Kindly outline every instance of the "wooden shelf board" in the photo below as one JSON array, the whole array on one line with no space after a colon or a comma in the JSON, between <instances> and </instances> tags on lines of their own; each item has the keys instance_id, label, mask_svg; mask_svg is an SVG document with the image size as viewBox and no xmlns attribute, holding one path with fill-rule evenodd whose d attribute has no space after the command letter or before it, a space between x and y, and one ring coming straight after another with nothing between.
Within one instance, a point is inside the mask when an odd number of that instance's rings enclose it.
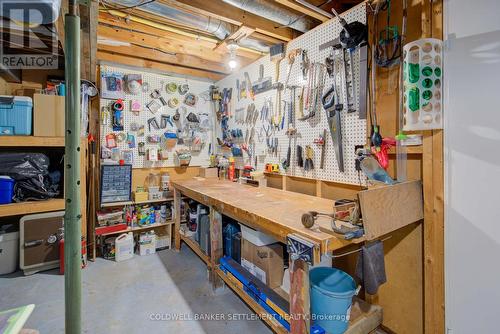
<instances>
[{"instance_id":1,"label":"wooden shelf board","mask_svg":"<svg viewBox=\"0 0 500 334\"><path fill-rule=\"evenodd\" d=\"M261 316L261 317L274 332L280 334L289 334L286 328L281 325L278 321L273 319L265 309L260 305L251 297L235 282L218 267L216 269L217 273L227 285L257 314Z\"/></svg>"},{"instance_id":2,"label":"wooden shelf board","mask_svg":"<svg viewBox=\"0 0 500 334\"><path fill-rule=\"evenodd\" d=\"M209 267L210 265L210 257L203 252L200 247L198 243L197 243L192 239L188 237L181 234L180 233L181 240L185 242Z\"/></svg>"},{"instance_id":3,"label":"wooden shelf board","mask_svg":"<svg viewBox=\"0 0 500 334\"><path fill-rule=\"evenodd\" d=\"M65 147L65 141L64 137L46 137L24 136L0 136L0 147Z\"/></svg>"},{"instance_id":4,"label":"wooden shelf board","mask_svg":"<svg viewBox=\"0 0 500 334\"><path fill-rule=\"evenodd\" d=\"M174 222L173 221L169 221L165 223L157 223L139 227L129 227L125 230L115 231L107 233L101 234L101 236L106 236L111 235L124 233L141 231L144 230L151 229L159 227L166 226L174 224Z\"/></svg>"},{"instance_id":5,"label":"wooden shelf board","mask_svg":"<svg viewBox=\"0 0 500 334\"><path fill-rule=\"evenodd\" d=\"M7 204L0 205L0 217L19 215L38 213L54 211L63 210L65 209L65 204L64 199L52 199L41 201L34 201L17 203Z\"/></svg>"},{"instance_id":6,"label":"wooden shelf board","mask_svg":"<svg viewBox=\"0 0 500 334\"><path fill-rule=\"evenodd\" d=\"M109 203L103 203L101 204L101 208L112 207L124 206L129 205L139 205L152 204L172 201L175 199L172 197L168 197L170 198L165 198L154 200L138 201L140 202L130 201L117 202ZM187 197L182 197L183 200Z\"/></svg>"}]
</instances>

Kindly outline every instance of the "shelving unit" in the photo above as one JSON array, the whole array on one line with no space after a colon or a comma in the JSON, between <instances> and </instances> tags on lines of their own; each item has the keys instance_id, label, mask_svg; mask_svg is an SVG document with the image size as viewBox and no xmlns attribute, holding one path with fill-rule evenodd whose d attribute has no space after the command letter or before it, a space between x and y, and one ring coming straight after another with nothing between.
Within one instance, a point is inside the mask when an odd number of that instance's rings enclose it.
<instances>
[{"instance_id":1,"label":"shelving unit","mask_svg":"<svg viewBox=\"0 0 500 334\"><path fill-rule=\"evenodd\" d=\"M0 136L0 147L65 147L65 141L64 137L47 137L25 136Z\"/></svg>"},{"instance_id":2,"label":"shelving unit","mask_svg":"<svg viewBox=\"0 0 500 334\"><path fill-rule=\"evenodd\" d=\"M181 240L187 244L205 263L209 268L211 266L210 259L209 255L205 254L200 247L199 244L189 237L185 236L181 233L180 236Z\"/></svg>"},{"instance_id":3,"label":"shelving unit","mask_svg":"<svg viewBox=\"0 0 500 334\"><path fill-rule=\"evenodd\" d=\"M0 217L29 214L63 210L65 209L65 204L64 199L60 198L61 199L51 199L40 201L33 201L16 203L6 204L0 205Z\"/></svg>"},{"instance_id":4,"label":"shelving unit","mask_svg":"<svg viewBox=\"0 0 500 334\"><path fill-rule=\"evenodd\" d=\"M141 231L155 228L164 226L168 226L174 224L174 222L172 221L167 221L169 222L161 223L149 224L149 225L133 227L128 227L127 229L123 230L106 233L101 234L100 236L106 236L124 233Z\"/></svg>"},{"instance_id":5,"label":"shelving unit","mask_svg":"<svg viewBox=\"0 0 500 334\"><path fill-rule=\"evenodd\" d=\"M175 200L174 199L173 197L168 197L170 198L164 198L155 200L137 201L139 202L133 201L114 202L112 203L103 203L101 204L101 208L117 207L121 206L132 205L137 205L154 204L171 201Z\"/></svg>"},{"instance_id":6,"label":"shelving unit","mask_svg":"<svg viewBox=\"0 0 500 334\"><path fill-rule=\"evenodd\" d=\"M134 233L142 231L149 230L156 228L164 227L167 231L172 243L173 230L174 220L171 220L164 223L157 223L143 226L129 227L123 230L110 232L101 234L97 236L94 233L95 239L99 238L100 242L102 243L104 237L109 236L130 232ZM131 205L142 205L155 204L167 202L171 202L175 199L172 196L167 198L157 199L155 200L137 201L128 201L109 203L102 203L100 208L108 208L121 207ZM96 253L94 251L91 255L91 259L95 260L94 254ZM96 245L96 239L92 242Z\"/></svg>"}]
</instances>

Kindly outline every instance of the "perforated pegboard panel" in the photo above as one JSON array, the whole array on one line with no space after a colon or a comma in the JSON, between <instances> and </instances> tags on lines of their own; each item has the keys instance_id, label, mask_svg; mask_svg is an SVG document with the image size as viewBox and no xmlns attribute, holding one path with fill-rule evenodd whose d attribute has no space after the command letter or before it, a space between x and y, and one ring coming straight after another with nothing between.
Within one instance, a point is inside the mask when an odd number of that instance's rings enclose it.
<instances>
[{"instance_id":1,"label":"perforated pegboard panel","mask_svg":"<svg viewBox=\"0 0 500 334\"><path fill-rule=\"evenodd\" d=\"M147 92L141 92L136 95L124 93L124 130L122 131L125 135L128 133L135 135L136 148L129 148L126 140L117 144L120 150L130 150L133 154L133 168L168 167L177 165L175 159L175 150L188 148L188 146L178 144L167 152L168 160L152 161L147 160L147 156L138 155L138 142L144 142L146 153L148 148L158 148L160 144L148 143L147 137L150 135L162 136L166 129L152 129L149 131L147 120L155 116L159 124L161 119L160 115L164 114L173 116L177 108L172 108L168 106L162 106L154 115L146 106L152 99L150 94L153 89L159 89L163 98L167 101L172 97L177 97L180 102L179 106L185 106L187 111L186 115L193 111L195 114L206 113L210 116L211 130L215 122L213 108L213 102L207 101L199 95L208 91L211 83L183 78L113 66L103 64L100 68L101 73L105 73L138 74L142 75L142 82L150 84ZM205 133L205 142L200 152L193 152L190 165L197 166L208 166L209 162L209 145L212 141L214 131L210 130ZM198 96L198 101L194 107L187 106L183 102L185 97L176 92L170 95L166 90L166 85L171 82L189 85L189 92ZM105 146L107 134L113 133L117 134L118 132L112 130L112 122L109 118L104 126L101 119L101 145ZM144 137L138 137L136 132L130 131L130 127L131 123L136 123L140 125L144 125ZM142 110L137 116L131 110L131 100L137 100L141 102ZM100 98L100 109L103 110L103 107L109 106L116 100Z\"/></svg>"},{"instance_id":2,"label":"perforated pegboard panel","mask_svg":"<svg viewBox=\"0 0 500 334\"><path fill-rule=\"evenodd\" d=\"M292 139L291 149L291 164L287 171L281 170L282 174L334 181L343 183L356 184L360 182L358 173L355 169L355 145L365 145L367 125L365 119L359 119L358 112L348 113L344 109L341 114L345 172L340 172L337 164L331 137L328 128L326 113L322 107L313 118L305 121L296 120L297 135ZM276 104L276 89L255 96L255 101L248 98L237 100L236 80L243 81L245 71L249 74L252 82L258 81L260 64L264 64L264 77L272 77L275 83L275 63L271 62L268 55L234 73L216 84L221 88L233 88L232 105L232 117L229 122L229 128L242 128L244 135L247 130L251 131L251 126L235 121L235 111L240 108L245 108L245 113L248 105L253 102L259 112L264 104L265 100L269 98ZM299 48L307 50L310 61L324 63L326 58L331 54L331 48L319 52L319 46L338 37L341 31L341 27L337 19L333 19L288 43L287 52L293 49ZM277 157L268 153L265 135L258 137L262 127L262 123L259 117L255 125L255 135L256 153L258 157L257 170L263 170L266 163L280 163L287 155L289 138L286 134L286 123L283 130L276 131L274 136L278 138L278 152ZM314 150L314 169L309 171L297 166L296 159L296 145L304 147L309 144ZM349 22L356 21L366 23L366 5L361 5L341 15ZM299 55L292 67L288 85L304 86L300 65L301 59ZM322 133L327 129L324 169L320 169L321 147L312 142ZM357 51L354 55L354 72L357 101L356 106L357 111L359 104L359 55ZM280 81L284 83L288 74L288 63L285 57L280 64ZM327 74L323 94L331 87L333 82ZM286 90L282 95L281 100L290 101L290 90ZM345 102L346 96L344 87L342 85L341 99ZM254 164L254 159L250 160L244 153L244 162ZM299 118L298 102L297 98L295 114ZM340 83L340 75L336 78ZM361 180L366 179L362 175Z\"/></svg>"}]
</instances>

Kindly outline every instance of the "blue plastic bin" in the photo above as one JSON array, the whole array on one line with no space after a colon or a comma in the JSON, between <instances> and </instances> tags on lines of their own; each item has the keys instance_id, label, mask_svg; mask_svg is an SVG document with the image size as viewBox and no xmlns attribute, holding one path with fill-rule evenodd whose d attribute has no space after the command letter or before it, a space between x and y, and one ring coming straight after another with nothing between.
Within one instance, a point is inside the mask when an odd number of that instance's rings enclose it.
<instances>
[{"instance_id":1,"label":"blue plastic bin","mask_svg":"<svg viewBox=\"0 0 500 334\"><path fill-rule=\"evenodd\" d=\"M0 204L8 204L12 202L12 198L14 194L14 183L15 183L14 179L13 179L8 176L0 176Z\"/></svg>"},{"instance_id":2,"label":"blue plastic bin","mask_svg":"<svg viewBox=\"0 0 500 334\"><path fill-rule=\"evenodd\" d=\"M341 334L345 332L348 327L353 296L357 293L357 287L353 278L345 272L334 268L324 267L317 267L310 270L310 286L311 312L313 324L321 327L329 334Z\"/></svg>"},{"instance_id":3,"label":"blue plastic bin","mask_svg":"<svg viewBox=\"0 0 500 334\"><path fill-rule=\"evenodd\" d=\"M0 96L0 135L31 135L32 131L32 126L33 104L31 97L17 96Z\"/></svg>"}]
</instances>

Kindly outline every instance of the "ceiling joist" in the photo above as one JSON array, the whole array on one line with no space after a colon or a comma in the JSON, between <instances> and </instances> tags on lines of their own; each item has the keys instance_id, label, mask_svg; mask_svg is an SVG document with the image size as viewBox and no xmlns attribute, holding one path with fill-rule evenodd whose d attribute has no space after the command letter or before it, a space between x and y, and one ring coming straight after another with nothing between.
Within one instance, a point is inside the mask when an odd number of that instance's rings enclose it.
<instances>
[{"instance_id":1,"label":"ceiling joist","mask_svg":"<svg viewBox=\"0 0 500 334\"><path fill-rule=\"evenodd\" d=\"M132 56L128 56L106 51L98 50L97 55L98 60L118 64L149 69L161 72L186 76L204 78L214 81L220 81L225 75L218 73L189 68L153 61Z\"/></svg>"},{"instance_id":2,"label":"ceiling joist","mask_svg":"<svg viewBox=\"0 0 500 334\"><path fill-rule=\"evenodd\" d=\"M301 5L293 0L274 0L275 2L287 7L298 12L305 14L318 20L322 22L327 22L330 18L312 9L308 8L305 6Z\"/></svg>"},{"instance_id":3,"label":"ceiling joist","mask_svg":"<svg viewBox=\"0 0 500 334\"><path fill-rule=\"evenodd\" d=\"M287 42L296 37L294 31L289 28L280 28L278 24L262 17L250 13L228 4L220 0L158 0L160 2L186 10L207 16L213 17L240 27L243 25L255 29L255 31L275 38Z\"/></svg>"}]
</instances>

